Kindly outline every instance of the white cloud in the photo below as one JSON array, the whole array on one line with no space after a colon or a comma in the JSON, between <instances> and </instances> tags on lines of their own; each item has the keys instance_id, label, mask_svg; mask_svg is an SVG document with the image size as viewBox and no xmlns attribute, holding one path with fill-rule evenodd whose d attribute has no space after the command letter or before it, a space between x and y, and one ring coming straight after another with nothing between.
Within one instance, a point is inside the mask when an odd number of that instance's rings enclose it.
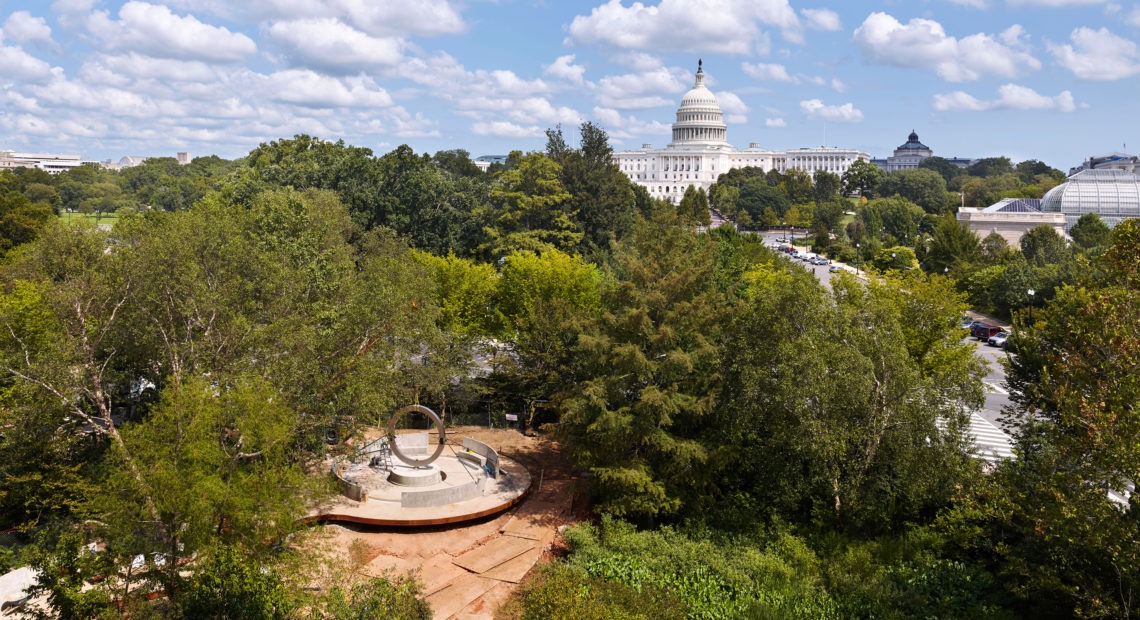
<instances>
[{"instance_id":1,"label":"white cloud","mask_svg":"<svg viewBox=\"0 0 1140 620\"><path fill-rule=\"evenodd\" d=\"M675 104L675 99L670 95L683 91L687 88L687 75L683 70L662 68L646 72L626 74L602 77L598 82L598 99L603 106L619 109L635 109L671 105Z\"/></svg>"},{"instance_id":2,"label":"white cloud","mask_svg":"<svg viewBox=\"0 0 1140 620\"><path fill-rule=\"evenodd\" d=\"M511 138L536 138L544 135L544 130L540 127L535 125L527 127L504 121L494 121L490 122L479 122L472 125L472 130L475 135L485 136Z\"/></svg>"},{"instance_id":3,"label":"white cloud","mask_svg":"<svg viewBox=\"0 0 1140 620\"><path fill-rule=\"evenodd\" d=\"M826 31L837 31L842 28L839 16L836 12L828 9L802 9L800 12L809 28Z\"/></svg>"},{"instance_id":4,"label":"white cloud","mask_svg":"<svg viewBox=\"0 0 1140 620\"><path fill-rule=\"evenodd\" d=\"M9 15L2 28L3 37L23 43L34 41L41 41L52 42L51 29L42 17L33 17L28 11L18 11Z\"/></svg>"},{"instance_id":5,"label":"white cloud","mask_svg":"<svg viewBox=\"0 0 1140 620\"><path fill-rule=\"evenodd\" d=\"M97 84L124 86L130 84L132 80L140 80L174 82L216 83L220 77L214 66L200 61L189 61L151 57L133 53L123 55L96 55L86 61L80 71L80 77L85 81Z\"/></svg>"},{"instance_id":6,"label":"white cloud","mask_svg":"<svg viewBox=\"0 0 1140 620\"><path fill-rule=\"evenodd\" d=\"M979 111L1008 109L1009 110L1056 110L1062 112L1073 112L1077 107L1071 92L1066 90L1053 97L1042 95L1030 88L1010 83L1000 86L997 99L990 100L981 100L962 91L945 94L936 94L934 98L934 108L939 111Z\"/></svg>"},{"instance_id":7,"label":"white cloud","mask_svg":"<svg viewBox=\"0 0 1140 620\"><path fill-rule=\"evenodd\" d=\"M1081 79L1110 81L1124 79L1140 73L1140 51L1136 43L1111 33L1106 27L1095 31L1084 26L1072 31L1070 38L1073 44L1057 45L1050 44L1049 49L1059 64Z\"/></svg>"},{"instance_id":8,"label":"white cloud","mask_svg":"<svg viewBox=\"0 0 1140 620\"><path fill-rule=\"evenodd\" d=\"M716 93L717 99L725 118L725 122L730 125L738 125L747 123L747 115L749 108L745 102L735 93L727 91L721 91Z\"/></svg>"},{"instance_id":9,"label":"white cloud","mask_svg":"<svg viewBox=\"0 0 1140 620\"><path fill-rule=\"evenodd\" d=\"M1027 70L1038 70L1041 63L1022 47L1020 27L1011 28L1000 36L1014 44L1000 42L990 35L979 33L959 39L947 35L939 22L916 17L904 25L891 15L875 12L868 16L854 34L854 40L868 60L876 63L907 68L932 69L945 80L954 82L976 80L990 74L1005 77L1014 77Z\"/></svg>"},{"instance_id":10,"label":"white cloud","mask_svg":"<svg viewBox=\"0 0 1140 620\"><path fill-rule=\"evenodd\" d=\"M788 74L786 67L780 64L774 64L762 63L750 64L746 62L741 65L744 72L755 79L767 81L793 82L794 78Z\"/></svg>"},{"instance_id":11,"label":"white cloud","mask_svg":"<svg viewBox=\"0 0 1140 620\"><path fill-rule=\"evenodd\" d=\"M549 65L544 66L544 73L553 77L565 80L573 84L580 85L584 83L584 79L585 67L574 64L575 55L562 55Z\"/></svg>"},{"instance_id":12,"label":"white cloud","mask_svg":"<svg viewBox=\"0 0 1140 620\"><path fill-rule=\"evenodd\" d=\"M1124 21L1132 26L1140 27L1140 4L1138 4L1133 6L1132 10L1125 16Z\"/></svg>"},{"instance_id":13,"label":"white cloud","mask_svg":"<svg viewBox=\"0 0 1140 620\"><path fill-rule=\"evenodd\" d=\"M338 20L330 18L311 18L298 20L273 22L266 31L267 35L286 48L286 54L294 65L314 68L335 73L355 73L370 67L395 65L403 59L404 42L397 38L377 38L364 33Z\"/></svg>"},{"instance_id":14,"label":"white cloud","mask_svg":"<svg viewBox=\"0 0 1140 620\"><path fill-rule=\"evenodd\" d=\"M980 9L987 9L989 6L989 0L950 0L952 3L957 5Z\"/></svg>"},{"instance_id":15,"label":"white cloud","mask_svg":"<svg viewBox=\"0 0 1140 620\"><path fill-rule=\"evenodd\" d=\"M49 78L52 74L52 68L48 63L29 54L19 47L5 46L0 46L0 76L7 80L17 79L28 80L41 80Z\"/></svg>"},{"instance_id":16,"label":"white cloud","mask_svg":"<svg viewBox=\"0 0 1140 620\"><path fill-rule=\"evenodd\" d=\"M56 16L60 24L66 27L74 27L82 24L84 18L91 13L96 4L96 0L55 0L51 5L51 10Z\"/></svg>"},{"instance_id":17,"label":"white cloud","mask_svg":"<svg viewBox=\"0 0 1140 620\"><path fill-rule=\"evenodd\" d=\"M336 9L336 16L343 14L357 27L366 32L379 36L403 36L410 33L424 35L452 34L462 32L466 27L459 13L449 0L419 0L412 2L377 2L373 0L332 0L328 4Z\"/></svg>"},{"instance_id":18,"label":"white cloud","mask_svg":"<svg viewBox=\"0 0 1140 620\"><path fill-rule=\"evenodd\" d=\"M669 125L658 121L644 122L632 115L624 116L617 109L601 107L595 107L592 112L593 118L605 127L611 139L621 141L635 136L656 135L668 135L671 129Z\"/></svg>"},{"instance_id":19,"label":"white cloud","mask_svg":"<svg viewBox=\"0 0 1140 620\"><path fill-rule=\"evenodd\" d=\"M166 7L131 0L120 8L117 21L111 19L106 11L96 11L87 20L88 29L111 50L135 51L156 57L197 59L222 62L237 61L255 52L256 45L249 37L224 28L203 23L193 16L177 16Z\"/></svg>"},{"instance_id":20,"label":"white cloud","mask_svg":"<svg viewBox=\"0 0 1140 620\"><path fill-rule=\"evenodd\" d=\"M839 93L843 93L847 91L848 87L844 82L837 78L832 78L831 82L830 82L832 89Z\"/></svg>"},{"instance_id":21,"label":"white cloud","mask_svg":"<svg viewBox=\"0 0 1140 620\"><path fill-rule=\"evenodd\" d=\"M482 112L487 112L498 118L505 116L518 124L533 124L540 123L549 126L557 124L578 125L582 122L583 116L571 107L553 105L548 99L541 97L530 97L518 100L498 98L474 97L458 102L459 109L478 119Z\"/></svg>"},{"instance_id":22,"label":"white cloud","mask_svg":"<svg viewBox=\"0 0 1140 620\"><path fill-rule=\"evenodd\" d=\"M663 62L659 57L643 52L625 52L615 54L612 59L616 63L635 71L646 71L658 69L664 66Z\"/></svg>"},{"instance_id":23,"label":"white cloud","mask_svg":"<svg viewBox=\"0 0 1140 620\"><path fill-rule=\"evenodd\" d=\"M583 44L602 44L619 48L636 50L704 52L738 54L765 53L770 44L762 26L771 26L780 29L785 40L796 42L802 41L799 19L786 0L708 0L701 2L686 0L663 0L655 7L636 2L626 8L621 0L610 0L604 4L594 8L588 16L576 16L569 27L568 42Z\"/></svg>"},{"instance_id":24,"label":"white cloud","mask_svg":"<svg viewBox=\"0 0 1140 620\"><path fill-rule=\"evenodd\" d=\"M263 95L274 101L310 107L387 107L393 104L389 94L369 77L355 77L340 79L319 74L310 70L291 69L274 73L264 78Z\"/></svg>"},{"instance_id":25,"label":"white cloud","mask_svg":"<svg viewBox=\"0 0 1140 620\"><path fill-rule=\"evenodd\" d=\"M1084 6L1104 3L1106 0L1007 0L1008 4L1012 6L1031 6L1054 7L1079 6Z\"/></svg>"},{"instance_id":26,"label":"white cloud","mask_svg":"<svg viewBox=\"0 0 1140 620\"><path fill-rule=\"evenodd\" d=\"M783 118L767 118L765 121L765 126L769 128L781 128L787 126Z\"/></svg>"},{"instance_id":27,"label":"white cloud","mask_svg":"<svg viewBox=\"0 0 1140 620\"><path fill-rule=\"evenodd\" d=\"M841 123L854 123L861 122L864 114L850 102L840 105L825 105L820 99L800 100L800 109L808 118Z\"/></svg>"}]
</instances>

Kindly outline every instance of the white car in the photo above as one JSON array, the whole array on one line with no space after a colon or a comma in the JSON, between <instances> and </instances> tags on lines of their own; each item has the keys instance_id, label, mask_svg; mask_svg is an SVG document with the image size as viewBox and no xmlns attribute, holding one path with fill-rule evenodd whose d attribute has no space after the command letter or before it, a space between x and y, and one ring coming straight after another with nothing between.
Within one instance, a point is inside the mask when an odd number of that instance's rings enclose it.
<instances>
[{"instance_id":1,"label":"white car","mask_svg":"<svg viewBox=\"0 0 1140 620\"><path fill-rule=\"evenodd\" d=\"M1000 348L1004 348L1006 341L1011 333L1005 329L990 337L987 341L990 346L995 346Z\"/></svg>"}]
</instances>

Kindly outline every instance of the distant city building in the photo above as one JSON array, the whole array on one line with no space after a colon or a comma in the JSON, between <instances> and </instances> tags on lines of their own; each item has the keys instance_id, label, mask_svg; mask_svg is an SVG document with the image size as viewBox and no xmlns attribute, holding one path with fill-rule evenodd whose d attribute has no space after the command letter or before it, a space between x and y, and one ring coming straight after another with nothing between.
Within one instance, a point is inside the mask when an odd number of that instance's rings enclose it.
<instances>
[{"instance_id":1,"label":"distant city building","mask_svg":"<svg viewBox=\"0 0 1140 620\"><path fill-rule=\"evenodd\" d=\"M1011 246L1017 246L1022 236L1029 231L1041 225L1047 225L1054 228L1058 233L1064 235L1066 230L1066 220L1063 214L1043 212L1041 208L1042 199L1020 199L1008 198L986 208L973 208L965 207L958 210L957 219L967 225L970 230L983 238L995 233L1001 236Z\"/></svg>"},{"instance_id":2,"label":"distant city building","mask_svg":"<svg viewBox=\"0 0 1140 620\"><path fill-rule=\"evenodd\" d=\"M486 172L492 164L498 163L499 164L504 164L507 162L508 156L504 155L485 155L476 158L472 161L482 172Z\"/></svg>"},{"instance_id":3,"label":"distant city building","mask_svg":"<svg viewBox=\"0 0 1140 620\"><path fill-rule=\"evenodd\" d=\"M82 161L79 155L64 155L37 153L21 153L13 151L6 151L0 150L0 169L7 169L24 167L41 169L51 174L56 174L89 162Z\"/></svg>"},{"instance_id":4,"label":"distant city building","mask_svg":"<svg viewBox=\"0 0 1140 620\"><path fill-rule=\"evenodd\" d=\"M933 150L919 141L917 134L913 129L906 142L895 149L891 157L871 159L871 162L887 172L918 168L923 161L933 156ZM974 160L962 158L946 158L949 162L961 168L967 168Z\"/></svg>"},{"instance_id":5,"label":"distant city building","mask_svg":"<svg viewBox=\"0 0 1140 620\"><path fill-rule=\"evenodd\" d=\"M1099 156L1092 156L1088 158L1079 166L1070 169L1069 176L1072 176L1084 170L1103 169L1110 169L1121 170L1135 174L1137 173L1140 166L1140 157L1118 152L1108 154Z\"/></svg>"},{"instance_id":6,"label":"distant city building","mask_svg":"<svg viewBox=\"0 0 1140 620\"><path fill-rule=\"evenodd\" d=\"M180 165L186 165L190 164L192 160L192 155L188 152L177 152L176 157L177 163Z\"/></svg>"},{"instance_id":7,"label":"distant city building","mask_svg":"<svg viewBox=\"0 0 1140 620\"><path fill-rule=\"evenodd\" d=\"M1041 201L1041 211L1063 215L1066 221L1065 226L1066 231L1073 227L1081 215L1088 213L1097 213L1108 227L1112 227L1124 219L1140 217L1140 176L1127 170L1116 168L1095 168L1081 171L1069 177L1067 181L1049 190Z\"/></svg>"},{"instance_id":8,"label":"distant city building","mask_svg":"<svg viewBox=\"0 0 1140 620\"><path fill-rule=\"evenodd\" d=\"M123 169L138 166L148 159L147 157L137 156L123 156L114 167L117 169Z\"/></svg>"},{"instance_id":9,"label":"distant city building","mask_svg":"<svg viewBox=\"0 0 1140 620\"><path fill-rule=\"evenodd\" d=\"M672 128L672 140L664 149L654 149L651 144L645 144L639 149L615 153L614 161L631 181L643 187L655 198L679 202L690 185L707 191L720 175L732 169L752 167L783 172L793 168L801 169L813 175L818 171L827 171L841 175L858 159L870 159L870 154L861 151L828 147L794 149L789 151L773 151L760 148L759 143L751 143L748 149L736 150L727 140L727 126L717 99L705 85L703 67L699 61L694 87L682 97Z\"/></svg>"}]
</instances>

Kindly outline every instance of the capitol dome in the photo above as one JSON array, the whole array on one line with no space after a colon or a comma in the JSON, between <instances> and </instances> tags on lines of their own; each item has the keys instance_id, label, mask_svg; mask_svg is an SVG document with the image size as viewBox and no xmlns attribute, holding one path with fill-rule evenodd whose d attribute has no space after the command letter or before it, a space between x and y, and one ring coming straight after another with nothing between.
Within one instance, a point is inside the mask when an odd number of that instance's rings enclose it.
<instances>
[{"instance_id":1,"label":"capitol dome","mask_svg":"<svg viewBox=\"0 0 1140 620\"><path fill-rule=\"evenodd\" d=\"M700 59L694 86L682 98L676 113L676 122L672 125L673 140L670 147L687 146L728 146L726 139L727 127L723 119L723 113L715 96L704 84L704 73Z\"/></svg>"}]
</instances>

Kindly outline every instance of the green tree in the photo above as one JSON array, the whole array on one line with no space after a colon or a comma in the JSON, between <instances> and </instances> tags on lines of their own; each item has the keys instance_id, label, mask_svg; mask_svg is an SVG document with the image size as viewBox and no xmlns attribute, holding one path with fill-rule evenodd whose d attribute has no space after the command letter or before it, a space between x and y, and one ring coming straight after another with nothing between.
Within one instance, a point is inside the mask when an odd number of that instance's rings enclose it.
<instances>
[{"instance_id":1,"label":"green tree","mask_svg":"<svg viewBox=\"0 0 1140 620\"><path fill-rule=\"evenodd\" d=\"M936 171L921 169L896 171L885 176L875 192L881 196L887 196L898 195L920 206L928 213L936 215L942 214L945 210L946 204L946 185L944 180Z\"/></svg>"},{"instance_id":2,"label":"green tree","mask_svg":"<svg viewBox=\"0 0 1140 620\"><path fill-rule=\"evenodd\" d=\"M956 177L966 174L965 170L954 164L942 157L937 156L933 156L924 159L920 162L918 168L932 170L942 176L947 185Z\"/></svg>"},{"instance_id":3,"label":"green tree","mask_svg":"<svg viewBox=\"0 0 1140 620\"><path fill-rule=\"evenodd\" d=\"M812 177L806 171L796 168L791 168L785 172L778 187L785 195L792 204L801 204L810 202L813 198L814 192L814 187Z\"/></svg>"},{"instance_id":4,"label":"green tree","mask_svg":"<svg viewBox=\"0 0 1140 620\"><path fill-rule=\"evenodd\" d=\"M882 272L895 271L904 271L914 269L919 266L914 252L911 248L904 246L895 246L883 248L877 251L873 259L873 266L878 270Z\"/></svg>"},{"instance_id":5,"label":"green tree","mask_svg":"<svg viewBox=\"0 0 1140 620\"><path fill-rule=\"evenodd\" d=\"M432 270L434 283L434 298L441 311L442 327L445 331L467 336L491 335L495 332L493 316L499 277L493 266L458 257L452 253L445 256L436 256L427 252L415 251L412 255L414 259Z\"/></svg>"},{"instance_id":6,"label":"green tree","mask_svg":"<svg viewBox=\"0 0 1140 620\"><path fill-rule=\"evenodd\" d=\"M878 186L885 174L879 167L865 160L859 159L852 163L842 176L842 192L844 196L858 195L870 198L874 189Z\"/></svg>"},{"instance_id":7,"label":"green tree","mask_svg":"<svg viewBox=\"0 0 1140 620\"><path fill-rule=\"evenodd\" d=\"M944 273L947 269L957 273L964 269L969 269L971 265L980 261L982 257L980 242L977 236L963 223L950 216L941 218L936 228L929 248L922 266L928 273Z\"/></svg>"},{"instance_id":8,"label":"green tree","mask_svg":"<svg viewBox=\"0 0 1140 620\"><path fill-rule=\"evenodd\" d=\"M571 210L571 196L560 180L561 166L541 153L522 154L516 151L511 154L512 165L497 175L491 195L493 207L490 215L491 227L486 230L493 255L502 256L514 251L527 251L540 252L551 249L568 250L575 248L583 238L583 232L575 221L576 213Z\"/></svg>"},{"instance_id":9,"label":"green tree","mask_svg":"<svg viewBox=\"0 0 1140 620\"><path fill-rule=\"evenodd\" d=\"M716 243L707 235L698 235L681 226L676 215L662 214L653 220L639 222L632 237L617 246L613 259L614 282L604 290L602 315L580 333L575 353L580 365L558 396L561 419L559 430L576 460L593 473L602 511L639 518L652 518L677 512L685 501L699 501L705 481L698 473L708 457L708 448L699 441L703 421L711 411L718 379L718 337L728 304L723 293L712 286Z\"/></svg>"},{"instance_id":10,"label":"green tree","mask_svg":"<svg viewBox=\"0 0 1140 620\"><path fill-rule=\"evenodd\" d=\"M613 150L603 129L588 120L579 126L580 144L579 149L569 149L562 136L560 127L548 131L547 157L562 166L558 177L571 197L569 209L575 213L574 220L584 235L580 248L584 251L607 250L611 241L626 236L632 228L635 209L631 182L613 160Z\"/></svg>"},{"instance_id":11,"label":"green tree","mask_svg":"<svg viewBox=\"0 0 1140 620\"><path fill-rule=\"evenodd\" d=\"M226 546L211 549L196 560L184 591L180 592L176 600L176 617L188 619L199 618L225 618L231 620L283 620L290 617L292 611L287 595L286 586L269 566L260 566L257 561L242 555L238 548Z\"/></svg>"},{"instance_id":12,"label":"green tree","mask_svg":"<svg viewBox=\"0 0 1140 620\"><path fill-rule=\"evenodd\" d=\"M1019 242L1022 253L1028 261L1038 266L1061 263L1071 258L1071 253L1064 238L1053 227L1046 225L1041 225L1029 231L1022 236Z\"/></svg>"},{"instance_id":13,"label":"green tree","mask_svg":"<svg viewBox=\"0 0 1140 620\"><path fill-rule=\"evenodd\" d=\"M839 198L842 182L839 175L826 171L816 171L813 177L813 198L817 205L830 202Z\"/></svg>"},{"instance_id":14,"label":"green tree","mask_svg":"<svg viewBox=\"0 0 1140 620\"><path fill-rule=\"evenodd\" d=\"M1134 613L1133 595L1140 587L1140 552L1133 542L1138 534L1135 495L1127 499L1121 490L1129 487L1140 471L1140 424L1129 412L1140 397L1137 298L1134 273L1140 228L1130 219L1115 228L1122 231L1102 262L1101 276L1060 288L1054 300L1035 310L1033 323L1018 324L1008 378L1013 406L1005 412L1017 439L1018 460L1005 462L990 484L969 493L945 523L955 554L989 568L1018 603L1021 615L1043 617L1127 617Z\"/></svg>"},{"instance_id":15,"label":"green tree","mask_svg":"<svg viewBox=\"0 0 1140 620\"><path fill-rule=\"evenodd\" d=\"M471 160L469 152L463 149L452 149L450 150L438 151L432 156L432 160L435 165L455 176L462 177L476 177L483 173L476 164Z\"/></svg>"},{"instance_id":16,"label":"green tree","mask_svg":"<svg viewBox=\"0 0 1140 620\"><path fill-rule=\"evenodd\" d=\"M690 185L687 189L678 206L678 213L682 219L706 226L711 223L711 218L709 212L709 206L707 197L703 189Z\"/></svg>"},{"instance_id":17,"label":"green tree","mask_svg":"<svg viewBox=\"0 0 1140 620\"><path fill-rule=\"evenodd\" d=\"M874 199L857 211L857 216L864 224L869 235L876 237L888 235L900 244L910 244L916 239L926 213L918 206L903 198L896 197Z\"/></svg>"},{"instance_id":18,"label":"green tree","mask_svg":"<svg viewBox=\"0 0 1140 620\"><path fill-rule=\"evenodd\" d=\"M965 307L947 279L912 275L904 279L873 279L865 286L846 276L833 278L833 301L810 278L775 268L760 267L753 274L749 312L740 319L726 350L725 393L713 425L719 439L733 448L718 458L718 480L727 500L787 518L862 531L886 531L948 505L954 484L970 478L973 469L957 431L981 397L982 367L952 326Z\"/></svg>"},{"instance_id":19,"label":"green tree","mask_svg":"<svg viewBox=\"0 0 1140 620\"><path fill-rule=\"evenodd\" d=\"M977 160L970 165L967 169L969 175L975 177L986 177L1011 174L1015 171L1009 157L998 157L984 158Z\"/></svg>"},{"instance_id":20,"label":"green tree","mask_svg":"<svg viewBox=\"0 0 1140 620\"><path fill-rule=\"evenodd\" d=\"M1082 215L1074 226L1070 229L1069 233L1075 244L1085 252L1094 252L1100 248L1105 248L1110 243L1111 231L1096 213L1087 213Z\"/></svg>"}]
</instances>

